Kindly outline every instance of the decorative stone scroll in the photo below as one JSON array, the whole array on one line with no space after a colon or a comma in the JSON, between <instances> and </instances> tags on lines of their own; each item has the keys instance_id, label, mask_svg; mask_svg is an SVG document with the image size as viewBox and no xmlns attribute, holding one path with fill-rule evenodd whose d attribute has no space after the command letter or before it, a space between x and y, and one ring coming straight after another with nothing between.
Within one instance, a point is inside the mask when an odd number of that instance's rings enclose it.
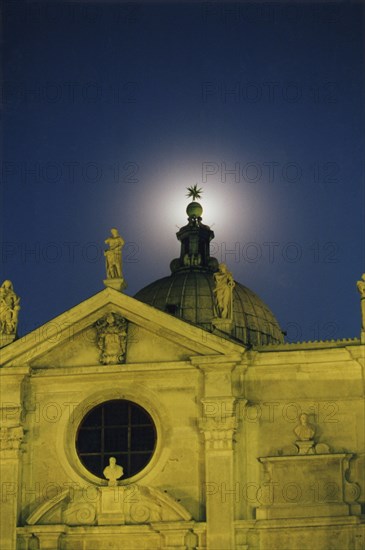
<instances>
[{"instance_id":1,"label":"decorative stone scroll","mask_svg":"<svg viewBox=\"0 0 365 550\"><path fill-rule=\"evenodd\" d=\"M94 326L97 332L97 344L100 350L100 355L99 360L101 364L117 364L125 362L125 357L127 337L127 320L120 315L115 313L108 313L96 322Z\"/></svg>"},{"instance_id":2,"label":"decorative stone scroll","mask_svg":"<svg viewBox=\"0 0 365 550\"><path fill-rule=\"evenodd\" d=\"M174 522L175 528L178 522L186 522L192 519L191 514L176 500L166 493L154 488L135 484L113 487L95 487L95 492L90 499L90 491L81 489L67 489L54 499L43 502L27 518L26 523L31 526L37 525L49 529L56 525L60 526L64 524L72 526L93 525L135 525L156 522Z\"/></svg>"}]
</instances>

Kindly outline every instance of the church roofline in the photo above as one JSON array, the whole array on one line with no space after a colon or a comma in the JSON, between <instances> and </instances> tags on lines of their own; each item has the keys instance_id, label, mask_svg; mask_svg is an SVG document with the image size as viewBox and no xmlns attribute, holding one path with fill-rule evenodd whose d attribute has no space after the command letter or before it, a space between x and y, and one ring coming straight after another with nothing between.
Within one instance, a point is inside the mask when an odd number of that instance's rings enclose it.
<instances>
[{"instance_id":1,"label":"church roofline","mask_svg":"<svg viewBox=\"0 0 365 550\"><path fill-rule=\"evenodd\" d=\"M99 292L4 347L0 349L0 365L5 366L13 362L17 365L27 365L37 357L45 353L66 341L70 338L70 328L75 327L72 337L88 327L114 305L129 321L159 334L163 331L167 337L192 350L192 356L196 353L207 354L231 354L232 352L245 353L245 348L208 332L199 327L188 323L169 314L111 288L105 288ZM56 332L57 339L54 334L50 336L51 329Z\"/></svg>"},{"instance_id":2,"label":"church roofline","mask_svg":"<svg viewBox=\"0 0 365 550\"><path fill-rule=\"evenodd\" d=\"M255 351L265 352L280 351L291 351L300 350L337 348L362 345L360 338L346 338L334 340L335 339L327 340L317 340L301 341L289 343L277 344L270 344L258 346L254 346L252 349Z\"/></svg>"}]
</instances>

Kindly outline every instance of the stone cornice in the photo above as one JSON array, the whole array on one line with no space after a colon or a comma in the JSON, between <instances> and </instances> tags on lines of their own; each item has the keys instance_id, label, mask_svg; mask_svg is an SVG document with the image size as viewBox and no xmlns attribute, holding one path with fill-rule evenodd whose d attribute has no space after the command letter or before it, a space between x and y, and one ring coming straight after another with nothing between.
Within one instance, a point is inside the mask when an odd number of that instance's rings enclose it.
<instances>
[{"instance_id":1,"label":"stone cornice","mask_svg":"<svg viewBox=\"0 0 365 550\"><path fill-rule=\"evenodd\" d=\"M288 351L318 349L338 348L342 347L355 346L362 346L360 338L347 338L335 340L315 340L294 342L290 343L276 344L270 344L258 346L254 346L253 350L262 352L281 351Z\"/></svg>"},{"instance_id":2,"label":"stone cornice","mask_svg":"<svg viewBox=\"0 0 365 550\"><path fill-rule=\"evenodd\" d=\"M30 369L30 374L34 377L56 377L73 376L78 375L82 376L86 375L89 376L91 375L123 373L124 374L140 372L156 372L179 371L193 370L189 361L177 361L175 362L169 361L167 362L141 363L130 363L110 365L94 365L76 366L54 367L34 367ZM14 367L9 367L9 371Z\"/></svg>"}]
</instances>

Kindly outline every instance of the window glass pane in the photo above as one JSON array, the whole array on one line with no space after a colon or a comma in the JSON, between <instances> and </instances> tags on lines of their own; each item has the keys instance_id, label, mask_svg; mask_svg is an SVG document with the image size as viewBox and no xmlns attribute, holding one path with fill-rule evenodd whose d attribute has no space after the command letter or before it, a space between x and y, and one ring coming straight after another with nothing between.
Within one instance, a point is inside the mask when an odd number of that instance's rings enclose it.
<instances>
[{"instance_id":1,"label":"window glass pane","mask_svg":"<svg viewBox=\"0 0 365 550\"><path fill-rule=\"evenodd\" d=\"M86 430L80 429L77 445L78 452L82 453L89 452L100 452L101 448L101 429L88 429Z\"/></svg>"},{"instance_id":2,"label":"window glass pane","mask_svg":"<svg viewBox=\"0 0 365 550\"><path fill-rule=\"evenodd\" d=\"M81 461L88 470L95 475L99 477L104 477L102 474L101 461L100 456L81 456L80 459Z\"/></svg>"},{"instance_id":3,"label":"window glass pane","mask_svg":"<svg viewBox=\"0 0 365 550\"><path fill-rule=\"evenodd\" d=\"M133 475L141 470L146 466L149 461L151 457L151 453L145 454L135 454L131 456L131 471L129 475Z\"/></svg>"},{"instance_id":4,"label":"window glass pane","mask_svg":"<svg viewBox=\"0 0 365 550\"><path fill-rule=\"evenodd\" d=\"M151 425L147 427L133 427L131 431L131 446L132 450L143 450L147 451L148 450L152 451L154 447L155 437L154 431Z\"/></svg>"},{"instance_id":5,"label":"window glass pane","mask_svg":"<svg viewBox=\"0 0 365 550\"><path fill-rule=\"evenodd\" d=\"M82 423L84 427L95 426L101 426L101 407L97 407L89 412L85 417Z\"/></svg>"},{"instance_id":6,"label":"window glass pane","mask_svg":"<svg viewBox=\"0 0 365 550\"><path fill-rule=\"evenodd\" d=\"M133 406L132 409L131 414L131 418L132 424L151 424L151 419L147 412L137 406Z\"/></svg>"},{"instance_id":7,"label":"window glass pane","mask_svg":"<svg viewBox=\"0 0 365 550\"><path fill-rule=\"evenodd\" d=\"M118 401L111 401L104 405L104 419L105 425L128 425L128 407L129 401Z\"/></svg>"},{"instance_id":8,"label":"window glass pane","mask_svg":"<svg viewBox=\"0 0 365 550\"><path fill-rule=\"evenodd\" d=\"M116 452L124 450L127 451L128 449L128 427L123 427L121 428L105 428L104 439L104 446L105 452Z\"/></svg>"}]
</instances>

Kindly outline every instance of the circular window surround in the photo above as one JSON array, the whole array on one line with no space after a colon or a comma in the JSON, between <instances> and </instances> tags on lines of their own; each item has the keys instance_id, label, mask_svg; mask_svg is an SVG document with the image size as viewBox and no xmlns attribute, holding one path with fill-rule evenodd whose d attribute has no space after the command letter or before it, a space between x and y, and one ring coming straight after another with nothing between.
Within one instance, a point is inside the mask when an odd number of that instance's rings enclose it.
<instances>
[{"instance_id":1,"label":"circular window surround","mask_svg":"<svg viewBox=\"0 0 365 550\"><path fill-rule=\"evenodd\" d=\"M128 389L104 391L90 395L77 405L71 414L65 430L64 438L58 439L64 442L64 449L68 463L76 473L88 482L98 486L103 485L107 485L107 480L98 477L91 473L82 463L77 453L76 446L76 435L81 422L88 412L100 404L113 400L128 400L143 408L151 417L156 429L156 443L154 452L150 460L142 470L128 478L118 480L118 484L123 485L127 485L138 482L141 478L146 478L144 482L148 483L148 478L151 473L155 474L156 465L159 464L158 472L166 461L170 452L168 442L170 432L167 413L163 409L157 397L151 400L151 391L138 383L138 396L134 390L130 391Z\"/></svg>"}]
</instances>

